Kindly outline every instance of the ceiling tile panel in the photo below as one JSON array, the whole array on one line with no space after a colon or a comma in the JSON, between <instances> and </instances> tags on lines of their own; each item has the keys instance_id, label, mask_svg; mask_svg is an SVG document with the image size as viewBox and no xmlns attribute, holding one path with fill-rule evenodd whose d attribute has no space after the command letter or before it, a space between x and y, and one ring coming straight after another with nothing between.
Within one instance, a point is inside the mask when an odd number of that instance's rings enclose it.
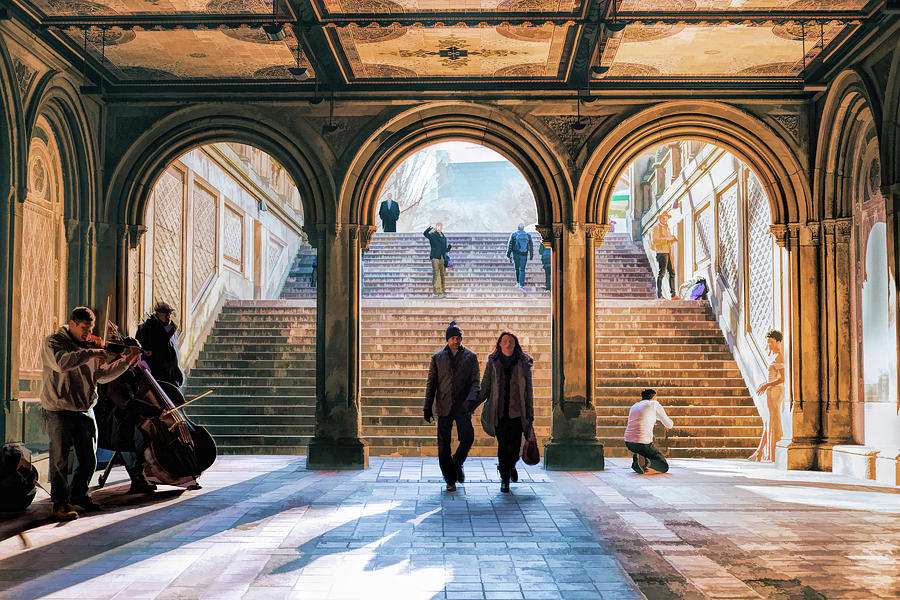
<instances>
[{"instance_id":1,"label":"ceiling tile panel","mask_svg":"<svg viewBox=\"0 0 900 600\"><path fill-rule=\"evenodd\" d=\"M364 27L351 26L331 29L338 40L353 77L357 79L474 77L557 78L564 70L572 42L571 27L546 24L538 27L504 25L495 27L446 27L429 28L418 26Z\"/></svg>"},{"instance_id":2,"label":"ceiling tile panel","mask_svg":"<svg viewBox=\"0 0 900 600\"><path fill-rule=\"evenodd\" d=\"M630 24L621 35L605 47L600 63L611 68L605 77L731 77L798 76L803 68L804 60L803 53L804 47L800 25L752 26L731 25L723 26L707 26L679 24L646 26L638 24ZM805 28L807 64L820 53L822 37L826 46L842 29L843 25L833 24L824 27L821 31L817 28Z\"/></svg>"},{"instance_id":3,"label":"ceiling tile panel","mask_svg":"<svg viewBox=\"0 0 900 600\"><path fill-rule=\"evenodd\" d=\"M112 29L107 34L105 44L105 61L100 53L104 43L98 30L90 30L88 46L94 59L103 64L115 78L126 80L225 79L292 79L286 68L296 66L296 38L290 35L280 42L270 42L259 28L242 27L237 29L205 30L183 30L157 31ZM79 47L83 44L83 31L69 28L66 32ZM301 52L301 65L312 71Z\"/></svg>"},{"instance_id":4,"label":"ceiling tile panel","mask_svg":"<svg viewBox=\"0 0 900 600\"><path fill-rule=\"evenodd\" d=\"M489 13L493 12L530 13L540 14L553 13L571 14L579 11L582 5L582 0L317 0L327 14L334 15L361 13L376 15L440 12L455 12L475 14L482 12Z\"/></svg>"},{"instance_id":5,"label":"ceiling tile panel","mask_svg":"<svg viewBox=\"0 0 900 600\"><path fill-rule=\"evenodd\" d=\"M617 6L620 12L644 12L648 13L671 12L754 11L764 11L768 10L783 11L824 12L837 11L861 10L870 0L797 0L785 2L784 0L621 0Z\"/></svg>"},{"instance_id":6,"label":"ceiling tile panel","mask_svg":"<svg viewBox=\"0 0 900 600\"><path fill-rule=\"evenodd\" d=\"M98 2L87 0L30 0L31 4L49 16L102 16L145 15L200 14L241 14L245 13L256 14L272 14L272 0L105 0Z\"/></svg>"}]
</instances>

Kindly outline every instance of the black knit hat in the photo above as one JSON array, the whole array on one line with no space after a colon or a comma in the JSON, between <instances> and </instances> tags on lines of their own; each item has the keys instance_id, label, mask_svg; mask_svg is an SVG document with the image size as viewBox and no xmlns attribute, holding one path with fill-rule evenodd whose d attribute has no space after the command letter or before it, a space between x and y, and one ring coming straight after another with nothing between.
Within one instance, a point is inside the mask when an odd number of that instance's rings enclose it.
<instances>
[{"instance_id":1,"label":"black knit hat","mask_svg":"<svg viewBox=\"0 0 900 600\"><path fill-rule=\"evenodd\" d=\"M450 340L448 339L454 336L458 336L462 337L462 331L457 325L455 321L451 321L445 332L445 340Z\"/></svg>"}]
</instances>

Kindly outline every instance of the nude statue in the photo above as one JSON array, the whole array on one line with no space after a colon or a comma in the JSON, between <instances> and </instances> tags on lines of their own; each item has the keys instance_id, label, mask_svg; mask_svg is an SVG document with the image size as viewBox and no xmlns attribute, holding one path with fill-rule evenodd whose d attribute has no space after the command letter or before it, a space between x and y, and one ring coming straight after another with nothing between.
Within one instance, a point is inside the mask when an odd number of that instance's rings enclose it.
<instances>
[{"instance_id":1,"label":"nude statue","mask_svg":"<svg viewBox=\"0 0 900 600\"><path fill-rule=\"evenodd\" d=\"M766 402L768 410L768 417L764 422L763 432L757 450L747 459L754 461L774 461L775 444L782 438L781 408L784 397L784 390L785 372L783 350L783 336L781 332L773 329L766 333L766 341L769 352L774 355L768 369L768 380L757 389L757 394L766 393Z\"/></svg>"}]
</instances>

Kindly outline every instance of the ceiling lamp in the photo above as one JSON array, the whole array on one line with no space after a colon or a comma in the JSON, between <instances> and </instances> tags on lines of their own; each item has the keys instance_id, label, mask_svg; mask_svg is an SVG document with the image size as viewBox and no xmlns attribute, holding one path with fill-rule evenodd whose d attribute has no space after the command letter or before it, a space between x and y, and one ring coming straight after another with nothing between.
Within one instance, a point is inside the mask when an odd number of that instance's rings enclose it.
<instances>
[{"instance_id":1,"label":"ceiling lamp","mask_svg":"<svg viewBox=\"0 0 900 600\"><path fill-rule=\"evenodd\" d=\"M617 20L617 6L618 0L612 0L612 20L605 23L605 29L610 32L614 33L621 32L626 27L626 23Z\"/></svg>"},{"instance_id":2,"label":"ceiling lamp","mask_svg":"<svg viewBox=\"0 0 900 600\"><path fill-rule=\"evenodd\" d=\"M299 37L295 35L295 39L297 44L296 59L296 67L288 67L288 71L295 80L300 81L305 81L309 79L310 75L307 68L300 65L301 50Z\"/></svg>"},{"instance_id":3,"label":"ceiling lamp","mask_svg":"<svg viewBox=\"0 0 900 600\"><path fill-rule=\"evenodd\" d=\"M278 0L273 0L273 23L261 26L269 41L275 42L283 40L285 37L284 24L277 22L278 12L277 14Z\"/></svg>"}]
</instances>

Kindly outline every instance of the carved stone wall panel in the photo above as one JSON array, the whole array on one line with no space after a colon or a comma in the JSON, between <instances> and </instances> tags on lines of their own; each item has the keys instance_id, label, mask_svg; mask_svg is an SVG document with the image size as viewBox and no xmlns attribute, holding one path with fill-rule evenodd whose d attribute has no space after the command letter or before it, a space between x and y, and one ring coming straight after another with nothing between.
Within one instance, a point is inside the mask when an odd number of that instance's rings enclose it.
<instances>
[{"instance_id":1,"label":"carved stone wall panel","mask_svg":"<svg viewBox=\"0 0 900 600\"><path fill-rule=\"evenodd\" d=\"M267 262L269 282L272 282L274 278L278 276L276 270L287 245L276 237L270 235L267 251Z\"/></svg>"},{"instance_id":2,"label":"carved stone wall panel","mask_svg":"<svg viewBox=\"0 0 900 600\"><path fill-rule=\"evenodd\" d=\"M23 212L23 231L21 283L21 332L19 352L21 374L37 373L41 372L41 346L43 339L53 331L56 317L55 296L56 280L54 276L55 232L53 213L26 200Z\"/></svg>"},{"instance_id":3,"label":"carved stone wall panel","mask_svg":"<svg viewBox=\"0 0 900 600\"><path fill-rule=\"evenodd\" d=\"M212 277L216 270L217 256L217 207L218 199L216 195L201 184L195 182L192 197L193 223L192 240L192 297L195 301L208 280Z\"/></svg>"},{"instance_id":4,"label":"carved stone wall panel","mask_svg":"<svg viewBox=\"0 0 900 600\"><path fill-rule=\"evenodd\" d=\"M184 202L184 173L174 167L169 167L159 179L154 190L153 300L167 302L183 315L182 278L183 274Z\"/></svg>"},{"instance_id":5,"label":"carved stone wall panel","mask_svg":"<svg viewBox=\"0 0 900 600\"><path fill-rule=\"evenodd\" d=\"M140 280L140 266L141 244L128 250L128 281L130 282L129 291L129 304L130 308L128 321L126 325L128 331L135 331L141 319L141 312L142 310L140 292L141 287Z\"/></svg>"},{"instance_id":6,"label":"carved stone wall panel","mask_svg":"<svg viewBox=\"0 0 900 600\"><path fill-rule=\"evenodd\" d=\"M733 290L737 290L738 215L737 217L738 185L732 185L718 196L717 203L718 240L718 269L727 285Z\"/></svg>"},{"instance_id":7,"label":"carved stone wall panel","mask_svg":"<svg viewBox=\"0 0 900 600\"><path fill-rule=\"evenodd\" d=\"M230 262L234 268L241 269L243 264L244 230L244 226L243 215L238 211L226 205L225 209L223 231L223 248L224 258Z\"/></svg>"},{"instance_id":8,"label":"carved stone wall panel","mask_svg":"<svg viewBox=\"0 0 900 600\"><path fill-rule=\"evenodd\" d=\"M747 254L748 276L747 280L748 310L748 327L751 334L762 347L764 345L765 333L773 327L775 306L773 274L774 264L774 237L770 231L771 217L769 202L761 183L755 175L749 174L747 182L748 237Z\"/></svg>"},{"instance_id":9,"label":"carved stone wall panel","mask_svg":"<svg viewBox=\"0 0 900 600\"><path fill-rule=\"evenodd\" d=\"M709 203L695 214L695 228L694 252L695 268L699 264L709 259L711 255L711 249L714 243L715 236L714 225L714 213Z\"/></svg>"}]
</instances>

